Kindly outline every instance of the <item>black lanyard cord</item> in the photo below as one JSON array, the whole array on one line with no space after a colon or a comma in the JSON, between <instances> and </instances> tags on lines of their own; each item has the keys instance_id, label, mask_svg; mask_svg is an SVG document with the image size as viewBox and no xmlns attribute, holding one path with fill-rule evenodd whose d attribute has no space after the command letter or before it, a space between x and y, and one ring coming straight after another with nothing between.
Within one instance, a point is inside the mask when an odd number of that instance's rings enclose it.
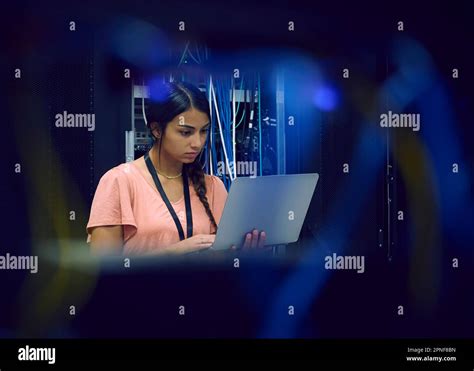
<instances>
[{"instance_id":1,"label":"black lanyard cord","mask_svg":"<svg viewBox=\"0 0 474 371\"><path fill-rule=\"evenodd\" d=\"M181 240L185 240L183 229L179 219L166 194L163 188L156 171L150 158L148 151L144 157L146 164L148 169L151 174L157 188L171 215L176 225L180 239ZM185 204L186 213L187 229L187 238L191 237L193 232L192 212L190 199L189 186L187 175L184 170L182 175L183 179L183 183Z\"/></svg>"}]
</instances>

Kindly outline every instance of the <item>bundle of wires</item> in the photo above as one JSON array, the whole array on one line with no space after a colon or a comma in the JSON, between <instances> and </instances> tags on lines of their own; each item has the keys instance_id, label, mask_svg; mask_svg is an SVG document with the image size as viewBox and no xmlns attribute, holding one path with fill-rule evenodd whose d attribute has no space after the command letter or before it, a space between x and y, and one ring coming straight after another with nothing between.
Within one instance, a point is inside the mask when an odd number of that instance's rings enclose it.
<instances>
[{"instance_id":1,"label":"bundle of wires","mask_svg":"<svg viewBox=\"0 0 474 371\"><path fill-rule=\"evenodd\" d=\"M256 123L256 116L258 119L258 150L259 174L262 175L262 138L261 115L261 100L260 77L258 74L257 77L249 80L248 86L250 87L250 101L248 105L250 111L248 125L245 125L241 131L241 142L246 142L243 144L249 148L252 148L255 133L254 126ZM244 160L251 161L256 160L254 151L253 149L249 149L248 157ZM255 103L256 97L257 99L257 103Z\"/></svg>"},{"instance_id":2,"label":"bundle of wires","mask_svg":"<svg viewBox=\"0 0 474 371\"><path fill-rule=\"evenodd\" d=\"M219 162L224 163L224 174L219 174L227 189L230 189L231 182L234 180L234 173L233 164L235 161L235 154L233 150L232 135L232 118L229 92L232 87L230 81L220 80L214 80L211 75L209 82L209 98L211 113L211 131L210 135L211 145L211 156L210 165L212 174L216 170L221 169Z\"/></svg>"},{"instance_id":3,"label":"bundle of wires","mask_svg":"<svg viewBox=\"0 0 474 371\"><path fill-rule=\"evenodd\" d=\"M208 83L208 97L210 105L211 118L210 143L210 153L206 153L207 162L206 163L206 172L213 174L222 168L219 163L224 164L224 174L218 174L228 190L232 182L237 176L236 170L237 164L236 137L236 132L246 117L245 103L241 118L237 117L240 107L241 101L245 101L245 97L244 80L242 75L240 83L240 92L244 92L244 97L236 104L234 79L215 79L211 76ZM249 129L245 123L242 133L245 137L245 132L252 136L253 114L256 110L260 111L260 80L258 77L258 107L255 107L255 97L252 88L250 107L252 113L250 118ZM261 127L260 112L258 112L259 134L259 148L260 154L259 158L261 175Z\"/></svg>"}]
</instances>

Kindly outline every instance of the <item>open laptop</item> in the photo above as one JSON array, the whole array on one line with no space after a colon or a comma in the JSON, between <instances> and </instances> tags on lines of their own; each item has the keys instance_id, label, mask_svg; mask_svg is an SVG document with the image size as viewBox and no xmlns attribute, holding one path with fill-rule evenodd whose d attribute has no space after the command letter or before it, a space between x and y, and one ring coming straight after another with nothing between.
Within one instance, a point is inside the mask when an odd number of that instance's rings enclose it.
<instances>
[{"instance_id":1,"label":"open laptop","mask_svg":"<svg viewBox=\"0 0 474 371\"><path fill-rule=\"evenodd\" d=\"M297 241L319 178L318 173L283 175L262 176L253 178L247 177L239 177L234 180L231 186L218 227L216 237L211 249L216 250L228 249L233 245L240 249L244 241L245 234L255 229L266 232L266 240L265 245L276 245L292 243Z\"/></svg>"}]
</instances>

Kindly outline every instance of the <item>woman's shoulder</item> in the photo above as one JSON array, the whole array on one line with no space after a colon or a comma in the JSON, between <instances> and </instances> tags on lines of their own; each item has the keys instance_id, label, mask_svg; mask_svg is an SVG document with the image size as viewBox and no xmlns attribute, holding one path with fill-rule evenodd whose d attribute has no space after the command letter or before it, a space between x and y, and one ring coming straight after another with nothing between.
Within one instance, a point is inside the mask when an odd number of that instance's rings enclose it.
<instances>
[{"instance_id":1,"label":"woman's shoulder","mask_svg":"<svg viewBox=\"0 0 474 371\"><path fill-rule=\"evenodd\" d=\"M129 163L122 163L116 166L111 168L104 173L101 178L101 182L110 181L117 181L121 182L128 181L133 178L134 169L132 163L128 162Z\"/></svg>"},{"instance_id":2,"label":"woman's shoulder","mask_svg":"<svg viewBox=\"0 0 474 371\"><path fill-rule=\"evenodd\" d=\"M215 192L220 192L224 191L226 192L225 186L222 180L218 177L214 175L206 174L205 173L205 177L206 185L212 187L211 189Z\"/></svg>"},{"instance_id":3,"label":"woman's shoulder","mask_svg":"<svg viewBox=\"0 0 474 371\"><path fill-rule=\"evenodd\" d=\"M209 184L214 184L216 182L222 182L220 178L214 175L208 174L204 174L206 183Z\"/></svg>"}]
</instances>

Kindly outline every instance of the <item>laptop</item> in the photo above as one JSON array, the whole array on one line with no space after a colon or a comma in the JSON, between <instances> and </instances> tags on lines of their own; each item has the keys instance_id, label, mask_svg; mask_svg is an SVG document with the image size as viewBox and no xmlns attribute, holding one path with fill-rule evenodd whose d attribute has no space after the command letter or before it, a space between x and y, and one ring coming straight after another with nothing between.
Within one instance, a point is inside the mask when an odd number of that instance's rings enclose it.
<instances>
[{"instance_id":1,"label":"laptop","mask_svg":"<svg viewBox=\"0 0 474 371\"><path fill-rule=\"evenodd\" d=\"M265 245L276 245L292 243L297 241L320 175L316 173L304 174L260 176L255 178L245 177L239 177L234 180L230 189L218 227L216 237L211 249L216 250L228 249L233 245L240 249L244 241L245 234L255 229L266 232L266 240Z\"/></svg>"}]
</instances>

